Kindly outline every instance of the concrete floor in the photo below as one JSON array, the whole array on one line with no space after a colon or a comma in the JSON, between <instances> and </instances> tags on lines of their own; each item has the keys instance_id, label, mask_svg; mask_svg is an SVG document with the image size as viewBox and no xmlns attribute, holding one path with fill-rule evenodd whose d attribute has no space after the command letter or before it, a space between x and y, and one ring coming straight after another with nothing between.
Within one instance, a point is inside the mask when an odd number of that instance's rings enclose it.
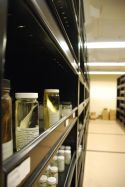
<instances>
[{"instance_id":1,"label":"concrete floor","mask_svg":"<svg viewBox=\"0 0 125 187\"><path fill-rule=\"evenodd\" d=\"M93 121L90 121L88 133L87 144L86 158L85 165L85 170L84 174L83 187L125 187L125 131L115 122L117 121L101 120L97 120Z\"/></svg>"}]
</instances>

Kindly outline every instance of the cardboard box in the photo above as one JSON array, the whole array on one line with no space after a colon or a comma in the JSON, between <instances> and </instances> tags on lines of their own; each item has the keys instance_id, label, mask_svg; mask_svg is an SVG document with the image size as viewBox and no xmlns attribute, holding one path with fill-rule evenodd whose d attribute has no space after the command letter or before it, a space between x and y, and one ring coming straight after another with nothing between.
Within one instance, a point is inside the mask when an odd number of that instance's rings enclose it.
<instances>
[{"instance_id":1,"label":"cardboard box","mask_svg":"<svg viewBox=\"0 0 125 187\"><path fill-rule=\"evenodd\" d=\"M90 115L90 119L95 120L97 118L96 113L97 112L91 112Z\"/></svg>"},{"instance_id":2,"label":"cardboard box","mask_svg":"<svg viewBox=\"0 0 125 187\"><path fill-rule=\"evenodd\" d=\"M109 113L109 119L112 120L116 120L116 110L112 110L112 108Z\"/></svg>"},{"instance_id":3,"label":"cardboard box","mask_svg":"<svg viewBox=\"0 0 125 187\"><path fill-rule=\"evenodd\" d=\"M102 114L102 119L105 120L109 120L109 113L107 108L104 108Z\"/></svg>"}]
</instances>

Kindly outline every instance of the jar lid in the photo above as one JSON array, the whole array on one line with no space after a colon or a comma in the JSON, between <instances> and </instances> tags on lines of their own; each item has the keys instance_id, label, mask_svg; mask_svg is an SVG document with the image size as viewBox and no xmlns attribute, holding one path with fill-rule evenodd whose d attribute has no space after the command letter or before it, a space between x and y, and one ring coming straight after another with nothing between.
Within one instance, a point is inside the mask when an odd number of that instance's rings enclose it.
<instances>
[{"instance_id":1,"label":"jar lid","mask_svg":"<svg viewBox=\"0 0 125 187\"><path fill-rule=\"evenodd\" d=\"M71 150L65 150L65 153L71 153Z\"/></svg>"},{"instance_id":2,"label":"jar lid","mask_svg":"<svg viewBox=\"0 0 125 187\"><path fill-rule=\"evenodd\" d=\"M72 105L72 103L70 102L61 102L62 105Z\"/></svg>"},{"instance_id":3,"label":"jar lid","mask_svg":"<svg viewBox=\"0 0 125 187\"><path fill-rule=\"evenodd\" d=\"M57 173L58 171L58 167L54 166L50 167L50 172L52 172Z\"/></svg>"},{"instance_id":4,"label":"jar lid","mask_svg":"<svg viewBox=\"0 0 125 187\"><path fill-rule=\"evenodd\" d=\"M65 146L65 150L71 150L71 146Z\"/></svg>"},{"instance_id":5,"label":"jar lid","mask_svg":"<svg viewBox=\"0 0 125 187\"><path fill-rule=\"evenodd\" d=\"M15 97L18 99L19 98L28 98L26 99L31 98L38 98L38 93L15 93Z\"/></svg>"},{"instance_id":6,"label":"jar lid","mask_svg":"<svg viewBox=\"0 0 125 187\"><path fill-rule=\"evenodd\" d=\"M56 178L54 177L48 177L47 182L47 183L51 185L52 184L56 184Z\"/></svg>"},{"instance_id":7,"label":"jar lid","mask_svg":"<svg viewBox=\"0 0 125 187\"><path fill-rule=\"evenodd\" d=\"M64 149L59 149L58 152L58 154L63 154L64 153Z\"/></svg>"},{"instance_id":8,"label":"jar lid","mask_svg":"<svg viewBox=\"0 0 125 187\"><path fill-rule=\"evenodd\" d=\"M60 148L60 150L64 150L65 148L65 146L63 144Z\"/></svg>"},{"instance_id":9,"label":"jar lid","mask_svg":"<svg viewBox=\"0 0 125 187\"><path fill-rule=\"evenodd\" d=\"M46 175L42 175L39 180L39 183L43 183L47 182L47 176Z\"/></svg>"},{"instance_id":10,"label":"jar lid","mask_svg":"<svg viewBox=\"0 0 125 187\"><path fill-rule=\"evenodd\" d=\"M45 89L44 92L55 93L59 93L59 89Z\"/></svg>"},{"instance_id":11,"label":"jar lid","mask_svg":"<svg viewBox=\"0 0 125 187\"><path fill-rule=\"evenodd\" d=\"M2 87L5 89L10 89L10 80L6 79L2 79Z\"/></svg>"}]
</instances>

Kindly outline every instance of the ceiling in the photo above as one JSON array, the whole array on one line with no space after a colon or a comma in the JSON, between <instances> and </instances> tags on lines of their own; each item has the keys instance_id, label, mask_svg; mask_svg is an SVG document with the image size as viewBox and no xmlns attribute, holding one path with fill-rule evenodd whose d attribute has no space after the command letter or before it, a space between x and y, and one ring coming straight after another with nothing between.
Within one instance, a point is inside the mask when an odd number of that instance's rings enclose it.
<instances>
[{"instance_id":1,"label":"ceiling","mask_svg":"<svg viewBox=\"0 0 125 187\"><path fill-rule=\"evenodd\" d=\"M86 30L87 42L98 42L103 41L107 42L112 41L112 42L117 41L125 41L125 1L123 0L84 0L85 16L85 26ZM105 63L111 62L115 62L119 63L120 62L124 62L125 64L125 48L120 49L116 48L117 49L88 49L88 61L91 62L107 62ZM125 66L113 67L91 67L90 65L90 71L116 71L116 72L120 71L125 72Z\"/></svg>"}]
</instances>

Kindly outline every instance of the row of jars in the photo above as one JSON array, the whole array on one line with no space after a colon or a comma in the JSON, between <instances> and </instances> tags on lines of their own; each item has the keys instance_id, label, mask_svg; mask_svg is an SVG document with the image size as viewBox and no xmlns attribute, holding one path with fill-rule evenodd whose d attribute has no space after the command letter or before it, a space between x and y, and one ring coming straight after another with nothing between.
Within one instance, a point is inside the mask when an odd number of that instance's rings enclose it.
<instances>
[{"instance_id":1,"label":"row of jars","mask_svg":"<svg viewBox=\"0 0 125 187\"><path fill-rule=\"evenodd\" d=\"M43 112L39 110L39 104L37 100L38 98L38 93L15 93L16 102L15 103L15 119L16 131L15 129L16 135L16 149L19 150L27 144L32 140L39 135L39 114ZM3 79L2 84L2 121L2 131L3 161L7 158L12 155L13 151L12 120L12 103L10 95L9 96L10 90L10 81L7 79ZM44 125L44 129L48 128L60 119L60 103L59 90L57 89L45 89L44 91L43 108ZM72 107L71 103L64 103L61 108L62 108L62 116L69 114L70 111L71 113Z\"/></svg>"},{"instance_id":2,"label":"row of jars","mask_svg":"<svg viewBox=\"0 0 125 187\"><path fill-rule=\"evenodd\" d=\"M55 187L58 183L58 172L60 172L60 173L65 171L65 165L69 165L71 161L71 146L63 146L65 145L61 146L59 150L58 150L56 155L51 159L50 165L48 165L43 175L40 177L38 185L40 186L38 187L44 187L48 186L46 187L53 185Z\"/></svg>"},{"instance_id":3,"label":"row of jars","mask_svg":"<svg viewBox=\"0 0 125 187\"><path fill-rule=\"evenodd\" d=\"M15 94L16 100L16 116L15 114L16 120L16 142L17 150L21 149L24 146L33 139L37 136L39 135L39 118L38 114L41 112L42 114L42 111L39 112L39 105L37 100L38 96L38 93L17 93ZM60 119L59 100L59 90L55 89L45 89L44 91L43 110L44 130L48 129L51 126ZM71 112L71 107L70 110Z\"/></svg>"}]
</instances>

